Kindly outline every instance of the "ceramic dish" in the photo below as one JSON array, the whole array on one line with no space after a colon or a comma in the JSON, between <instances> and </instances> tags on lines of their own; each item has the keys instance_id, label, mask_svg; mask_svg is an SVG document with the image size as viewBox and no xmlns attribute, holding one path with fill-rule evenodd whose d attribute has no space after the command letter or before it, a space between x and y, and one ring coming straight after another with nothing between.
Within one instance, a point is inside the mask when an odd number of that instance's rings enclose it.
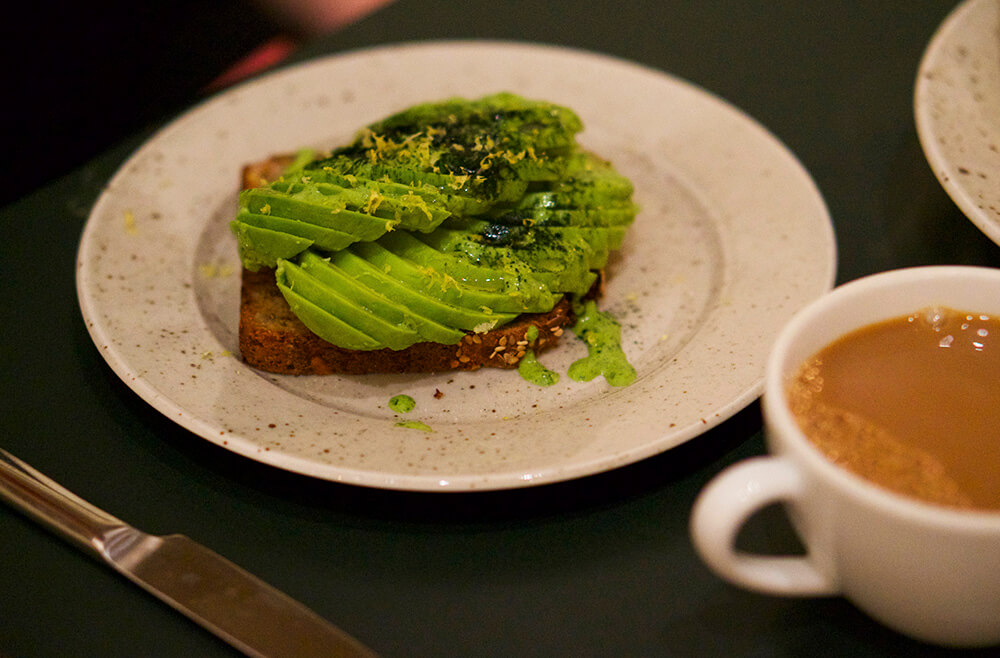
<instances>
[{"instance_id":1,"label":"ceramic dish","mask_svg":"<svg viewBox=\"0 0 1000 658\"><path fill-rule=\"evenodd\" d=\"M344 54L291 67L233 89L191 110L154 136L115 175L93 210L79 246L78 291L83 314L96 345L116 373L151 405L187 429L234 452L288 470L335 481L391 489L447 491L511 488L569 479L614 468L675 447L734 414L758 397L770 342L791 314L833 285L836 244L826 207L809 174L772 135L740 111L694 86L663 73L606 56L546 46L484 42L439 42L398 45ZM240 362L237 341L239 266L230 229L242 164L304 145L334 146L350 138L358 127L413 103L457 95L473 97L503 89L574 107L586 124L580 142L607 157L634 182L641 211L611 272L603 306L622 322L624 347L639 375L634 385L613 389L602 379L580 384L564 375L569 364L586 352L573 338L541 359L563 377L548 389L526 382L514 371L487 370L434 375L291 377L259 373ZM414 397L417 407L407 415L394 414L387 404L396 393ZM422 421L432 432L397 426L400 420Z\"/></svg>"},{"instance_id":2,"label":"ceramic dish","mask_svg":"<svg viewBox=\"0 0 1000 658\"><path fill-rule=\"evenodd\" d=\"M956 7L933 36L920 64L915 93L915 119L920 140L927 158L942 186L969 219L992 240L1000 245L1000 3L996 0L969 0Z\"/></svg>"}]
</instances>

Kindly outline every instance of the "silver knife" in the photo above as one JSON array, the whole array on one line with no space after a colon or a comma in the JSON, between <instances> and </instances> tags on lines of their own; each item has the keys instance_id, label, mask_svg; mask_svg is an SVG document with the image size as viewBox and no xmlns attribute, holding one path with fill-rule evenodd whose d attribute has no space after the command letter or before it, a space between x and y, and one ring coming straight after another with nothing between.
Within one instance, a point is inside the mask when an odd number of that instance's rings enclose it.
<instances>
[{"instance_id":1,"label":"silver knife","mask_svg":"<svg viewBox=\"0 0 1000 658\"><path fill-rule=\"evenodd\" d=\"M339 657L347 658L376 656L371 650L305 606L214 552L182 535L155 536L142 532L80 498L13 455L0 448L0 498L104 562L129 579L249 656Z\"/></svg>"}]
</instances>

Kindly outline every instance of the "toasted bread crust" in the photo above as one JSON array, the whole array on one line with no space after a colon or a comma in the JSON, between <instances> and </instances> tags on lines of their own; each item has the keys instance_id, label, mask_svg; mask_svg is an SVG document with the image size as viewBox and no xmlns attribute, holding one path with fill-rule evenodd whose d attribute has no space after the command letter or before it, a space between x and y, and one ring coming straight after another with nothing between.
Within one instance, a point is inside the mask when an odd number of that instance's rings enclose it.
<instances>
[{"instance_id":1,"label":"toasted bread crust","mask_svg":"<svg viewBox=\"0 0 1000 658\"><path fill-rule=\"evenodd\" d=\"M248 189L262 186L279 178L286 167L294 161L294 156L287 154L273 156L265 160L246 164L241 171L241 189Z\"/></svg>"},{"instance_id":2,"label":"toasted bread crust","mask_svg":"<svg viewBox=\"0 0 1000 658\"><path fill-rule=\"evenodd\" d=\"M473 370L483 367L515 368L528 349L538 352L556 344L563 332L563 328L574 321L571 305L564 298L548 313L523 315L503 327L481 334L467 333L458 344L449 345L429 342L418 343L402 350L384 349L365 351L340 348L320 338L303 325L290 309L275 282L273 270L262 269L257 272L243 270L239 335L240 349L244 360L255 368L281 374L347 374L435 372L454 370ZM534 341L526 340L529 326L537 327L538 335Z\"/></svg>"},{"instance_id":3,"label":"toasted bread crust","mask_svg":"<svg viewBox=\"0 0 1000 658\"><path fill-rule=\"evenodd\" d=\"M484 367L515 368L529 348L536 353L558 344L564 328L575 321L571 305L564 297L549 313L523 314L507 325L484 333L467 333L456 345L422 342L401 350L382 349L369 351L345 349L327 342L308 329L291 310L276 283L274 269L263 268L256 272L244 269L242 273L239 330L239 346L244 361L254 368L278 374L307 375L436 372L454 370L474 370ZM283 155L245 166L242 172L242 188L255 187L278 177L293 158ZM528 329L533 326L537 328L537 339L527 340Z\"/></svg>"}]
</instances>

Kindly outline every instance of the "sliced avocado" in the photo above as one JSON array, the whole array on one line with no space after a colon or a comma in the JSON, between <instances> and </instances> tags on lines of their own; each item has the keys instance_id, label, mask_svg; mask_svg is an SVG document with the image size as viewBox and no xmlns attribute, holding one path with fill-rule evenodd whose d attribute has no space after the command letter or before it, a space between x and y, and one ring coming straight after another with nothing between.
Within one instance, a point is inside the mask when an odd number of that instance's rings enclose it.
<instances>
[{"instance_id":1,"label":"sliced avocado","mask_svg":"<svg viewBox=\"0 0 1000 658\"><path fill-rule=\"evenodd\" d=\"M391 349L403 349L421 340L421 336L406 322L393 322L385 319L371 309L357 303L342 293L342 289L327 285L302 268L289 261L279 260L276 275L279 286L292 291L343 322L369 336L380 344Z\"/></svg>"},{"instance_id":2,"label":"sliced avocado","mask_svg":"<svg viewBox=\"0 0 1000 658\"><path fill-rule=\"evenodd\" d=\"M314 277L316 281L324 286L337 290L339 294L388 322L400 326L412 328L423 340L447 344L457 343L463 337L463 332L433 320L387 296L385 287L381 285L375 286L366 285L330 261L307 251L301 255L299 265L303 271Z\"/></svg>"},{"instance_id":3,"label":"sliced avocado","mask_svg":"<svg viewBox=\"0 0 1000 658\"><path fill-rule=\"evenodd\" d=\"M543 101L530 100L508 92L503 92L472 100L457 97L442 101L416 105L368 126L370 132L391 137L412 135L419 130L432 129L440 142L459 143L468 151L473 151L477 145L485 145L487 138L494 144L493 148L502 149L516 153L529 148L542 152L553 149L567 149L573 146L575 134L583 128L580 118L568 108Z\"/></svg>"},{"instance_id":4,"label":"sliced avocado","mask_svg":"<svg viewBox=\"0 0 1000 658\"><path fill-rule=\"evenodd\" d=\"M378 180L347 174L342 174L326 164L326 159L330 156L312 161L301 174L311 183L319 185L329 185L349 189L355 189L364 191L376 189L384 193L399 196L410 194L417 194L422 196L426 201L431 202L438 196L438 189L428 186L397 183L384 179ZM274 186L282 191L294 190L297 185L302 183L302 177L274 183Z\"/></svg>"},{"instance_id":5,"label":"sliced avocado","mask_svg":"<svg viewBox=\"0 0 1000 658\"><path fill-rule=\"evenodd\" d=\"M349 184L345 179L344 185L314 179L326 177L304 176L303 182L274 184L265 189L244 192L245 197L279 197L335 210L347 208L368 216L400 222L404 228L415 230L431 230L452 213L445 208L440 194L403 186L358 179ZM262 205L269 202L262 200L257 203Z\"/></svg>"},{"instance_id":6,"label":"sliced avocado","mask_svg":"<svg viewBox=\"0 0 1000 658\"><path fill-rule=\"evenodd\" d=\"M596 276L591 270L591 262L598 260L592 246L579 235L572 240L554 240L549 232L538 230L523 231L520 239L504 245L489 244L481 234L445 229L439 229L420 238L435 248L444 251L461 253L473 263L482 267L526 272L543 283L553 292L566 293L583 293L589 289ZM486 223L474 223L482 226Z\"/></svg>"},{"instance_id":7,"label":"sliced avocado","mask_svg":"<svg viewBox=\"0 0 1000 658\"><path fill-rule=\"evenodd\" d=\"M275 267L279 258L290 258L306 250L313 244L312 240L269 229L253 226L233 220L230 225L237 239L237 245L240 258L244 267L252 271L256 271L263 267Z\"/></svg>"},{"instance_id":8,"label":"sliced avocado","mask_svg":"<svg viewBox=\"0 0 1000 658\"><path fill-rule=\"evenodd\" d=\"M241 196L241 204L247 213L299 222L333 230L353 236L355 240L367 240L376 239L386 232L386 219L348 210L344 206L324 205L310 201L308 195L292 196L280 195L271 190L259 189L249 190Z\"/></svg>"},{"instance_id":9,"label":"sliced avocado","mask_svg":"<svg viewBox=\"0 0 1000 658\"><path fill-rule=\"evenodd\" d=\"M554 292L579 292L591 277L586 272L603 268L606 264L611 250L621 246L627 227L541 226L504 225L482 220L448 220L437 230L420 238L437 249L463 253L476 264L485 267L505 268L512 259L525 264L530 275L540 279Z\"/></svg>"},{"instance_id":10,"label":"sliced avocado","mask_svg":"<svg viewBox=\"0 0 1000 658\"><path fill-rule=\"evenodd\" d=\"M537 312L551 309L558 297L525 268L512 267L503 269L477 266L457 252L443 252L433 248L416 236L401 232L385 236L377 242L395 256L410 263L436 286L435 279L440 279L441 288L450 288L454 283L454 290L475 300L486 299L493 301L474 302L478 305L486 305L496 310L510 312ZM452 301L458 305L469 305L462 300Z\"/></svg>"},{"instance_id":11,"label":"sliced avocado","mask_svg":"<svg viewBox=\"0 0 1000 658\"><path fill-rule=\"evenodd\" d=\"M553 191L571 196L578 195L583 198L591 197L598 199L616 199L623 200L631 198L634 188L631 180L621 174L608 162L587 151L577 151L568 158L564 175L558 183L553 186Z\"/></svg>"},{"instance_id":12,"label":"sliced avocado","mask_svg":"<svg viewBox=\"0 0 1000 658\"><path fill-rule=\"evenodd\" d=\"M524 209L529 208L560 208L564 209L614 207L619 204L625 206L631 206L631 192L613 193L606 193L587 186L570 186L564 181L560 181L551 186L541 185L534 185L511 207Z\"/></svg>"},{"instance_id":13,"label":"sliced avocado","mask_svg":"<svg viewBox=\"0 0 1000 658\"><path fill-rule=\"evenodd\" d=\"M608 238L608 245L609 249L614 250L620 249L624 241L627 231L627 227L621 226L617 226L613 227L607 227L605 228Z\"/></svg>"},{"instance_id":14,"label":"sliced avocado","mask_svg":"<svg viewBox=\"0 0 1000 658\"><path fill-rule=\"evenodd\" d=\"M577 227L546 227L545 232L558 242L577 243L586 242L591 250L587 258L588 269L600 269L604 267L610 254L610 229L601 228Z\"/></svg>"},{"instance_id":15,"label":"sliced avocado","mask_svg":"<svg viewBox=\"0 0 1000 658\"><path fill-rule=\"evenodd\" d=\"M372 178L373 170L356 174L338 172L328 158L316 162L305 172L314 182L364 189L376 189L385 194L391 194L401 198L410 195L415 195L421 198L425 203L441 212L472 215L479 214L488 210L495 204L492 200L476 198L460 192L467 184L467 180L460 178L444 179L445 184L439 179L435 179L436 184L417 179L413 174L397 176L400 178L408 178L409 182L394 181L387 175ZM339 167L344 170L351 168L342 162Z\"/></svg>"},{"instance_id":16,"label":"sliced avocado","mask_svg":"<svg viewBox=\"0 0 1000 658\"><path fill-rule=\"evenodd\" d=\"M293 312L302 322L311 331L328 342L346 349L363 350L379 349L384 346L376 340L346 323L297 293L279 281L278 286Z\"/></svg>"},{"instance_id":17,"label":"sliced avocado","mask_svg":"<svg viewBox=\"0 0 1000 658\"><path fill-rule=\"evenodd\" d=\"M470 222L470 228L476 230L486 244L501 246L508 245L515 249L515 253L529 262L540 263L545 259L582 257L586 259L588 269L602 268L614 243L621 244L626 228L622 227L552 226L532 227L508 227L503 225L480 222Z\"/></svg>"},{"instance_id":18,"label":"sliced avocado","mask_svg":"<svg viewBox=\"0 0 1000 658\"><path fill-rule=\"evenodd\" d=\"M372 180L383 180L410 186L427 186L439 192L447 209L457 214L478 214L501 202L512 202L521 197L527 189L527 182L510 174L504 176L499 168L488 176L476 169L457 174L443 173L415 166L409 167L379 162L374 163L358 158L351 158L335 152L333 156L318 163L321 167L328 168L341 175L351 175Z\"/></svg>"},{"instance_id":19,"label":"sliced avocado","mask_svg":"<svg viewBox=\"0 0 1000 658\"><path fill-rule=\"evenodd\" d=\"M554 181L561 177L575 148L575 135L583 126L572 110L549 103L528 100L512 94L498 94L473 101L458 98L415 106L370 125L350 145L334 150L330 157L313 162L312 167L328 168L335 172L407 184L429 184L443 191L492 203L514 201L522 195L529 181ZM469 213L471 209L465 208L459 212Z\"/></svg>"},{"instance_id":20,"label":"sliced avocado","mask_svg":"<svg viewBox=\"0 0 1000 658\"><path fill-rule=\"evenodd\" d=\"M379 266L353 251L365 249L363 245L356 245L355 248L342 250L331 256L330 262L358 282L398 300L408 308L437 323L462 330L483 332L502 325L517 317L518 313L501 313L489 311L479 308L472 309L451 304L413 289L390 274L392 268L387 265Z\"/></svg>"},{"instance_id":21,"label":"sliced avocado","mask_svg":"<svg viewBox=\"0 0 1000 658\"><path fill-rule=\"evenodd\" d=\"M258 214L243 210L238 213L235 222L240 225L268 230L273 233L283 233L287 235L309 240L310 245L326 251L333 251L341 249L359 240L356 236L335 229L323 227L278 216ZM288 256L275 254L276 257L290 257Z\"/></svg>"},{"instance_id":22,"label":"sliced avocado","mask_svg":"<svg viewBox=\"0 0 1000 658\"><path fill-rule=\"evenodd\" d=\"M632 224L637 211L636 205L629 203L615 203L602 206L587 206L571 208L529 208L499 209L489 215L490 221L509 225L540 226L590 226L595 227L626 226Z\"/></svg>"},{"instance_id":23,"label":"sliced avocado","mask_svg":"<svg viewBox=\"0 0 1000 658\"><path fill-rule=\"evenodd\" d=\"M311 162L315 160L318 156L317 152L313 149L309 148L304 148L297 151L291 163L286 167L282 173L282 177L289 176L294 176L298 172L303 169Z\"/></svg>"},{"instance_id":24,"label":"sliced avocado","mask_svg":"<svg viewBox=\"0 0 1000 658\"><path fill-rule=\"evenodd\" d=\"M450 305L473 310L488 309L490 313L505 313L542 312L552 308L559 297L550 292L531 299L513 287L493 292L474 287L454 276L447 269L436 269L433 265L417 263L404 256L398 255L378 241L371 243L357 243L352 247L352 251L407 287Z\"/></svg>"}]
</instances>

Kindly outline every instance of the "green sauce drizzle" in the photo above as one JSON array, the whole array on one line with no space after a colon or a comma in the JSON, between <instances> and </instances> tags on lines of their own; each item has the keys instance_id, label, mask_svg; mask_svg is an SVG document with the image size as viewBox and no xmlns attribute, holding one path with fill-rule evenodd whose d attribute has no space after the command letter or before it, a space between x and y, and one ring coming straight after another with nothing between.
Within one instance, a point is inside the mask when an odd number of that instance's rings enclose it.
<instances>
[{"instance_id":1,"label":"green sauce drizzle","mask_svg":"<svg viewBox=\"0 0 1000 658\"><path fill-rule=\"evenodd\" d=\"M402 427L411 429L415 429L427 432L433 432L432 428L426 424L420 421L401 421L394 424L398 427Z\"/></svg>"},{"instance_id":2,"label":"green sauce drizzle","mask_svg":"<svg viewBox=\"0 0 1000 658\"><path fill-rule=\"evenodd\" d=\"M575 381L589 381L602 374L611 386L627 386L636 380L636 371L628 361L621 347L621 329L619 323L609 314L598 311L595 301L591 300L582 303L574 301L574 310L578 318L572 330L587 346L589 355L576 361L569 367L568 376Z\"/></svg>"},{"instance_id":3,"label":"green sauce drizzle","mask_svg":"<svg viewBox=\"0 0 1000 658\"><path fill-rule=\"evenodd\" d=\"M401 394L391 397L389 403L389 408L395 412L400 413L409 413L415 408L416 404L415 400L411 396ZM394 423L398 427L421 430L427 432L433 432L432 428L423 422L414 420L408 421L401 421Z\"/></svg>"},{"instance_id":4,"label":"green sauce drizzle","mask_svg":"<svg viewBox=\"0 0 1000 658\"><path fill-rule=\"evenodd\" d=\"M522 378L531 383L541 386L550 386L558 382L559 378L558 373L548 369L538 361L533 350L528 349L518 365L518 371Z\"/></svg>"},{"instance_id":5,"label":"green sauce drizzle","mask_svg":"<svg viewBox=\"0 0 1000 658\"><path fill-rule=\"evenodd\" d=\"M408 413L414 409L416 405L415 400L411 397L407 395L395 395L389 401L389 408L395 412L400 413Z\"/></svg>"}]
</instances>

